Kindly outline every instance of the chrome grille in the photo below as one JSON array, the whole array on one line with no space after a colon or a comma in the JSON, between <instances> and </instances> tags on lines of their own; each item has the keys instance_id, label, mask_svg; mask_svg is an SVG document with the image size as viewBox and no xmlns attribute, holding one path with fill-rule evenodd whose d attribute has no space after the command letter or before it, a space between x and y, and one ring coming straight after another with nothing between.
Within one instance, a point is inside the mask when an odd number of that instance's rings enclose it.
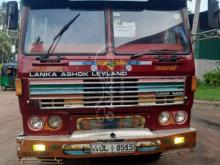
<instances>
[{"instance_id":1,"label":"chrome grille","mask_svg":"<svg viewBox=\"0 0 220 165\"><path fill-rule=\"evenodd\" d=\"M35 100L39 100L39 104L41 109L63 109L86 108L103 108L120 107L143 106L152 106L173 105L184 104L185 82L185 77L165 78L150 78L146 77L128 78L108 78L104 77L102 78L96 78L74 79L31 79L30 82L30 98Z\"/></svg>"},{"instance_id":2,"label":"chrome grille","mask_svg":"<svg viewBox=\"0 0 220 165\"><path fill-rule=\"evenodd\" d=\"M85 94L84 93L84 97L89 99L84 99L85 103L84 105L87 106L97 106L95 105L104 106L108 106L129 105L138 105L138 79L128 79L125 81L119 78L120 79L103 79L93 80L87 79L89 80L84 80L85 83L90 82L95 82L95 84L85 84L84 87L87 88L83 90L86 92L90 92Z\"/></svg>"}]
</instances>

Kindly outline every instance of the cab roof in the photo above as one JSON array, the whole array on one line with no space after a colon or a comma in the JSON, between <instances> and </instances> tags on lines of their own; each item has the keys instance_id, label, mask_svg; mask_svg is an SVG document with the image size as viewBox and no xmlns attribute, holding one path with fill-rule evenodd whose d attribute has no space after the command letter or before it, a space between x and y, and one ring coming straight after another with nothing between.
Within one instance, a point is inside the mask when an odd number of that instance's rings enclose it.
<instances>
[{"instance_id":1,"label":"cab roof","mask_svg":"<svg viewBox=\"0 0 220 165\"><path fill-rule=\"evenodd\" d=\"M164 10L177 10L186 7L186 4L187 0L22 0L23 5L32 7L33 8L63 8L67 7L78 8L80 7L85 8L105 8L109 7L114 8L131 8L136 9L140 8Z\"/></svg>"}]
</instances>

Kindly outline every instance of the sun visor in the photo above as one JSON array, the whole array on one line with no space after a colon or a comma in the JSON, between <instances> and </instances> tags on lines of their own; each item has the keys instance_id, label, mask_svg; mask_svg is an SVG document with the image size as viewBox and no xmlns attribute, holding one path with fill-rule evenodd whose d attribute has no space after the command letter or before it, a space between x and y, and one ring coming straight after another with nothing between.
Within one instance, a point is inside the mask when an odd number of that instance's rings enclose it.
<instances>
[{"instance_id":1,"label":"sun visor","mask_svg":"<svg viewBox=\"0 0 220 165\"><path fill-rule=\"evenodd\" d=\"M29 6L32 8L64 8L68 7L73 8L108 8L106 7L117 8L126 9L126 8L130 9L131 8L136 9L140 8L141 9L162 10L178 10L183 8L186 7L186 1L188 0L22 0L23 5L25 6Z\"/></svg>"}]
</instances>

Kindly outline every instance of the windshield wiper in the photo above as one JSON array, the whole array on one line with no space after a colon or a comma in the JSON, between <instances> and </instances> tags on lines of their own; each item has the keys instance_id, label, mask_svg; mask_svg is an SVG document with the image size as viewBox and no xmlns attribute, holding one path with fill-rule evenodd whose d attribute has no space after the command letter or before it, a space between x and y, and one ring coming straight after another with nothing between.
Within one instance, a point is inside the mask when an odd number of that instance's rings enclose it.
<instances>
[{"instance_id":1,"label":"windshield wiper","mask_svg":"<svg viewBox=\"0 0 220 165\"><path fill-rule=\"evenodd\" d=\"M46 61L49 57L52 49L53 47L53 50L56 48L62 36L68 29L76 20L80 15L80 13L78 14L71 20L65 25L63 27L58 34L54 37L52 42L46 54L41 57L40 60L42 61ZM60 58L58 55L58 60L60 60ZM56 44L54 43L56 42ZM55 44L55 47L54 45Z\"/></svg>"},{"instance_id":2,"label":"windshield wiper","mask_svg":"<svg viewBox=\"0 0 220 165\"><path fill-rule=\"evenodd\" d=\"M134 58L140 57L144 55L150 54L155 53L153 54L157 53L155 54L160 54L160 55L165 53L168 54L174 55L178 53L180 51L176 49L159 49L157 50L150 50L140 53L135 54L131 56L131 59L136 59Z\"/></svg>"}]
</instances>

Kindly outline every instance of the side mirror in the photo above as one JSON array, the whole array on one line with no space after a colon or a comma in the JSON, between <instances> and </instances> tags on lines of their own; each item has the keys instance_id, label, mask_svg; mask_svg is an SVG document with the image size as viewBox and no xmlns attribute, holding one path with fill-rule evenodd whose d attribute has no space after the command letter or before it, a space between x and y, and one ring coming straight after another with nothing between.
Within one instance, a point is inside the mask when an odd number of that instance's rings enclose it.
<instances>
[{"instance_id":1,"label":"side mirror","mask_svg":"<svg viewBox=\"0 0 220 165\"><path fill-rule=\"evenodd\" d=\"M208 0L208 14L209 26L212 28L216 29L220 27L220 15L219 4L218 0Z\"/></svg>"},{"instance_id":2,"label":"side mirror","mask_svg":"<svg viewBox=\"0 0 220 165\"><path fill-rule=\"evenodd\" d=\"M9 30L17 30L18 28L18 3L15 1L9 1L8 3L7 1L6 8L6 28Z\"/></svg>"}]
</instances>

